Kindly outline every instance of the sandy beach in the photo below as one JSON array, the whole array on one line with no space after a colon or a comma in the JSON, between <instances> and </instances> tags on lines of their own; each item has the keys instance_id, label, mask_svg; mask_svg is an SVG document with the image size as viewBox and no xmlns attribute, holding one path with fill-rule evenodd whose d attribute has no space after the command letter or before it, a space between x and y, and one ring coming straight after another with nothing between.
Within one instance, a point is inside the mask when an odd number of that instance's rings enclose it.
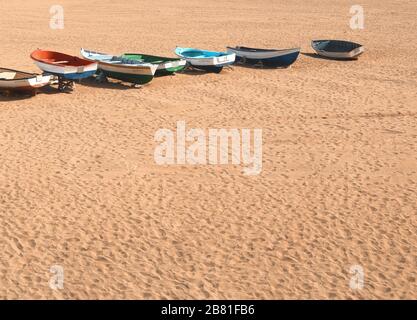
<instances>
[{"instance_id":1,"label":"sandy beach","mask_svg":"<svg viewBox=\"0 0 417 320\"><path fill-rule=\"evenodd\" d=\"M81 82L70 95L47 88L34 97L0 97L0 299L417 299L417 40L417 1L364 0L365 29L353 30L349 27L351 0L244 1L240 0L208 2L200 0L154 1L58 1L64 10L65 27L61 30L50 29L50 8L56 1L2 1L0 67L40 73L29 56L37 47L78 55L81 47L116 54L135 52L172 56L176 45L222 51L227 46L243 45L270 48L302 47L300 58L291 68L274 70L235 66L219 74L185 73L156 79L141 89L113 81L103 85L87 80ZM161 127L174 130L178 121L184 121L189 128L262 128L262 173L251 176L244 175L240 165L156 165L154 135ZM363 44L367 52L356 61L337 61L318 58L310 45L311 39L347 39ZM61 266L64 273L63 288L51 288L54 266ZM351 283L357 266L363 270L363 286L352 288Z\"/></svg>"}]
</instances>

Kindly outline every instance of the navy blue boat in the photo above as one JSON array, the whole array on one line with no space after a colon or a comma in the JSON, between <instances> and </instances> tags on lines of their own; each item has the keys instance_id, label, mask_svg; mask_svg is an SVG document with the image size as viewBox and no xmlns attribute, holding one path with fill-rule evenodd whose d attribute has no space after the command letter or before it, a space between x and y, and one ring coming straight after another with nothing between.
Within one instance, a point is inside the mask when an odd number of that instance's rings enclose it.
<instances>
[{"instance_id":1,"label":"navy blue boat","mask_svg":"<svg viewBox=\"0 0 417 320\"><path fill-rule=\"evenodd\" d=\"M228 52L236 54L236 61L241 63L253 65L260 65L265 67L276 68L284 68L288 67L294 63L297 59L300 53L300 48L296 48L280 50L276 49L266 49L252 48L239 46L233 48L227 46Z\"/></svg>"}]
</instances>

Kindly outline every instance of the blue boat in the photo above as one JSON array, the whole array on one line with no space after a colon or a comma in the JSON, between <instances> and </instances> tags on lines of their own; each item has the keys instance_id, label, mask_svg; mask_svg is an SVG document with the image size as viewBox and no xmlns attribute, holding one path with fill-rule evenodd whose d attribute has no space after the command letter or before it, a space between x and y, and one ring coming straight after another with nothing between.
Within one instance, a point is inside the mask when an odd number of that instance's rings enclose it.
<instances>
[{"instance_id":1,"label":"blue boat","mask_svg":"<svg viewBox=\"0 0 417 320\"><path fill-rule=\"evenodd\" d=\"M188 64L195 68L200 69L205 71L218 73L222 71L223 67L233 64L235 61L236 56L234 53L220 52L210 51L198 49L190 48L185 48L177 47L175 51L176 55L186 60Z\"/></svg>"},{"instance_id":2,"label":"blue boat","mask_svg":"<svg viewBox=\"0 0 417 320\"><path fill-rule=\"evenodd\" d=\"M285 49L281 50L275 49L262 49L239 46L237 47L227 47L229 53L236 53L236 61L245 64L254 65L258 65L271 68L284 68L288 67L294 63L297 59L300 53L300 48Z\"/></svg>"}]
</instances>

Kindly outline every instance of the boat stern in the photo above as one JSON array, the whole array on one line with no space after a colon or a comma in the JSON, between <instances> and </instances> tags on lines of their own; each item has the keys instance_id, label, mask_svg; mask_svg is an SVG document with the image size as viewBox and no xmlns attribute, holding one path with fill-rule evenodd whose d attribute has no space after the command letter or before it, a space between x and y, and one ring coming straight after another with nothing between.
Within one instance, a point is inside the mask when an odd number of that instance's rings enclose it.
<instances>
[{"instance_id":1,"label":"boat stern","mask_svg":"<svg viewBox=\"0 0 417 320\"><path fill-rule=\"evenodd\" d=\"M357 58L365 52L365 50L364 46L361 46L351 51L349 54L351 58Z\"/></svg>"},{"instance_id":2,"label":"boat stern","mask_svg":"<svg viewBox=\"0 0 417 320\"><path fill-rule=\"evenodd\" d=\"M158 64L147 64L145 65L149 66L150 70L152 76L154 76L159 66Z\"/></svg>"},{"instance_id":3,"label":"boat stern","mask_svg":"<svg viewBox=\"0 0 417 320\"><path fill-rule=\"evenodd\" d=\"M213 60L213 65L216 66L224 66L229 65L234 63L236 59L236 54L234 53L229 53L218 57L215 57Z\"/></svg>"},{"instance_id":4,"label":"boat stern","mask_svg":"<svg viewBox=\"0 0 417 320\"><path fill-rule=\"evenodd\" d=\"M181 59L179 60L175 60L163 63L160 64L161 69L169 69L181 67L184 67L186 64L187 63L185 59Z\"/></svg>"},{"instance_id":5,"label":"boat stern","mask_svg":"<svg viewBox=\"0 0 417 320\"><path fill-rule=\"evenodd\" d=\"M51 80L52 75L39 75L37 76L32 78L27 81L29 81L29 85L34 88L39 88L45 86L49 84Z\"/></svg>"}]
</instances>

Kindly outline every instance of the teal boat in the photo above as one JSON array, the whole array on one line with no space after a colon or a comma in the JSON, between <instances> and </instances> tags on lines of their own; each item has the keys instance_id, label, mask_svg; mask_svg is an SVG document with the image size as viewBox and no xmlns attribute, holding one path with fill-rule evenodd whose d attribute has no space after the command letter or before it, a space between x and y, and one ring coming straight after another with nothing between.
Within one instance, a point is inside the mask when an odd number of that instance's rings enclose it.
<instances>
[{"instance_id":1,"label":"teal boat","mask_svg":"<svg viewBox=\"0 0 417 320\"><path fill-rule=\"evenodd\" d=\"M149 63L158 65L157 72L156 70L155 76L160 76L171 75L182 70L186 67L186 62L184 59L164 57L158 56L149 55L137 53L126 53L121 56L123 57L132 60L138 61L142 63Z\"/></svg>"},{"instance_id":2,"label":"teal boat","mask_svg":"<svg viewBox=\"0 0 417 320\"><path fill-rule=\"evenodd\" d=\"M177 47L175 50L176 55L185 60L193 67L199 69L210 72L220 73L224 67L232 64L235 62L236 54L234 53L219 52L190 48L185 48Z\"/></svg>"}]
</instances>

